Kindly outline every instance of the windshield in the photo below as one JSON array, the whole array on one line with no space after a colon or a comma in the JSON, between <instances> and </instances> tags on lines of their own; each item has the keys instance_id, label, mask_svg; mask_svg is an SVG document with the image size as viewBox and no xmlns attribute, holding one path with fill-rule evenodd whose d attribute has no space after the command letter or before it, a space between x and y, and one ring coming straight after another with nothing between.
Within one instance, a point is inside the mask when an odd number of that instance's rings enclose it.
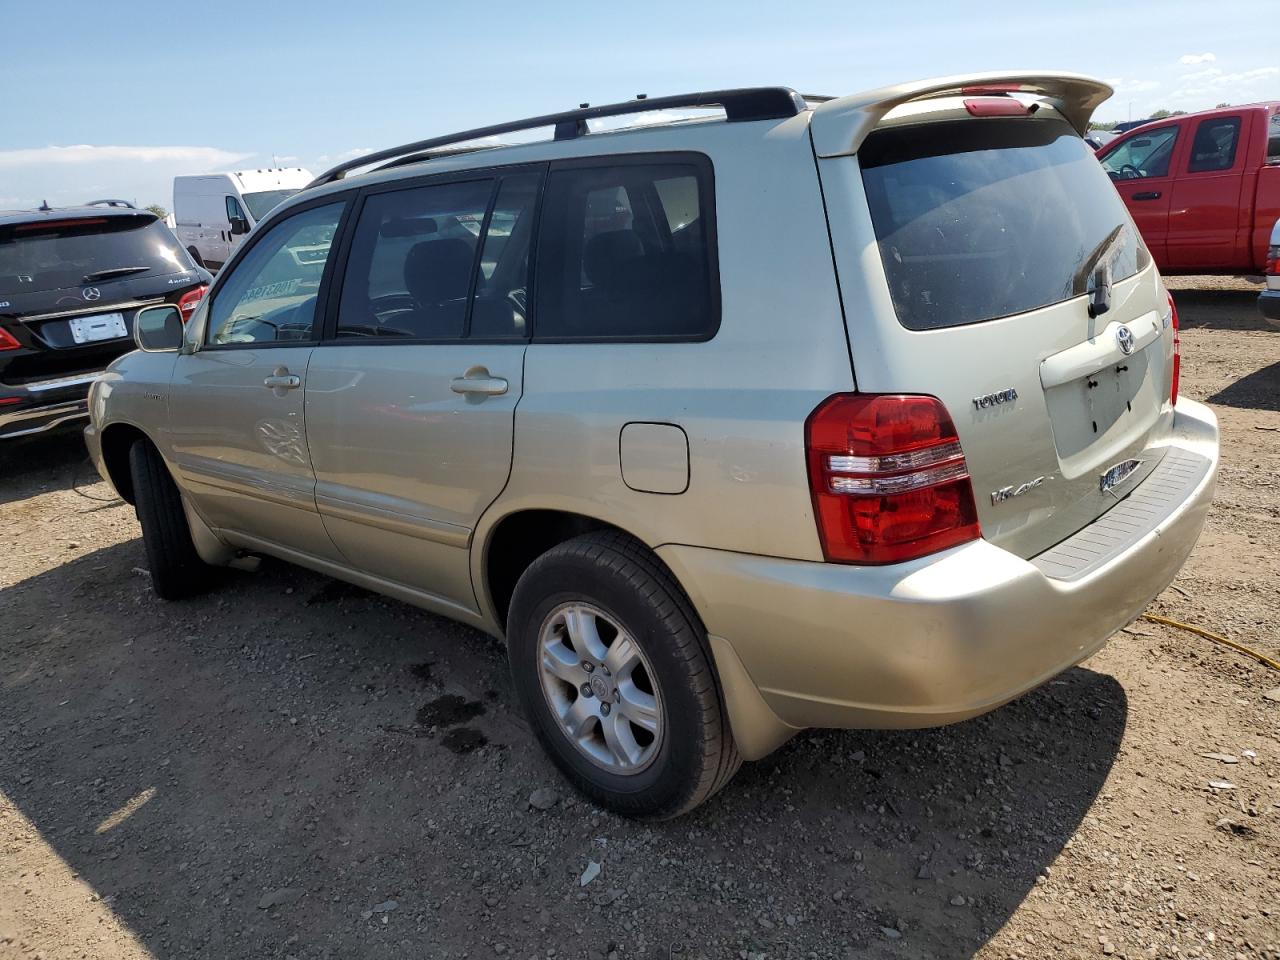
<instances>
[{"instance_id":1,"label":"windshield","mask_svg":"<svg viewBox=\"0 0 1280 960\"><path fill-rule=\"evenodd\" d=\"M165 275L193 270L193 266L169 229L149 213L135 216L96 217L23 223L0 228L0 297L123 280L151 275Z\"/></svg>"},{"instance_id":2,"label":"windshield","mask_svg":"<svg viewBox=\"0 0 1280 960\"><path fill-rule=\"evenodd\" d=\"M878 245L898 318L908 329L923 330L962 325L1022 313L1086 293L1091 258L1104 251L1115 281L1131 276L1147 263L1147 255L1121 199L1088 146L1066 123L1053 119L997 118L928 123L873 131L858 153ZM1106 243L1114 232L1120 235L1116 243Z\"/></svg>"},{"instance_id":3,"label":"windshield","mask_svg":"<svg viewBox=\"0 0 1280 960\"><path fill-rule=\"evenodd\" d=\"M243 198L255 222L261 221L269 211L286 199L298 193L298 189L283 189L243 194Z\"/></svg>"}]
</instances>

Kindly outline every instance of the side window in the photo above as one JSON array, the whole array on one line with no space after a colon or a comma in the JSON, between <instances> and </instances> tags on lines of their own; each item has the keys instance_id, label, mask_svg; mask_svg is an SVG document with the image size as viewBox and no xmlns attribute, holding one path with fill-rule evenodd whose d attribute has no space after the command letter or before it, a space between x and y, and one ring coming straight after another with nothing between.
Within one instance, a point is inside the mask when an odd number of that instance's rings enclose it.
<instances>
[{"instance_id":1,"label":"side window","mask_svg":"<svg viewBox=\"0 0 1280 960\"><path fill-rule=\"evenodd\" d=\"M528 334L527 316L528 312L529 259L539 174L520 174L503 178L489 221L483 247L468 335L476 339L524 339Z\"/></svg>"},{"instance_id":2,"label":"side window","mask_svg":"<svg viewBox=\"0 0 1280 960\"><path fill-rule=\"evenodd\" d=\"M207 343L213 345L311 340L318 290L345 203L339 202L306 210L278 222L252 246L217 290L210 308Z\"/></svg>"},{"instance_id":3,"label":"side window","mask_svg":"<svg viewBox=\"0 0 1280 960\"><path fill-rule=\"evenodd\" d=\"M1175 125L1132 137L1102 158L1103 167L1112 180L1125 180L1168 176L1178 129Z\"/></svg>"},{"instance_id":4,"label":"side window","mask_svg":"<svg viewBox=\"0 0 1280 960\"><path fill-rule=\"evenodd\" d=\"M536 329L538 339L597 339L693 340L710 338L718 327L713 281L710 220L713 203L709 166L700 163L620 163L608 166L576 167L553 171L548 180L539 234Z\"/></svg>"},{"instance_id":5,"label":"side window","mask_svg":"<svg viewBox=\"0 0 1280 960\"><path fill-rule=\"evenodd\" d=\"M1241 121L1239 117L1203 120L1199 123L1193 140L1188 172L1195 173L1229 170L1234 166Z\"/></svg>"},{"instance_id":6,"label":"side window","mask_svg":"<svg viewBox=\"0 0 1280 960\"><path fill-rule=\"evenodd\" d=\"M228 220L245 219L243 212L237 198L229 195L225 197L226 212Z\"/></svg>"},{"instance_id":7,"label":"side window","mask_svg":"<svg viewBox=\"0 0 1280 960\"><path fill-rule=\"evenodd\" d=\"M1277 112L1270 117L1268 128L1267 164L1280 162L1280 108L1277 108Z\"/></svg>"},{"instance_id":8,"label":"side window","mask_svg":"<svg viewBox=\"0 0 1280 960\"><path fill-rule=\"evenodd\" d=\"M484 217L493 192L493 180L480 180L426 186L370 195L365 202L353 238L343 285L336 335L341 338L366 337L412 339L458 339L464 335L468 301Z\"/></svg>"}]
</instances>

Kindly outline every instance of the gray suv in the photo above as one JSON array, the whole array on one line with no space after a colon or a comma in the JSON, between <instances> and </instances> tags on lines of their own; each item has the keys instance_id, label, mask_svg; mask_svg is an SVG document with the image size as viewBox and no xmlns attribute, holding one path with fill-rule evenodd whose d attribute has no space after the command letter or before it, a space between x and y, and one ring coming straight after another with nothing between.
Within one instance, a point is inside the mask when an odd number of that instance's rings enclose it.
<instances>
[{"instance_id":1,"label":"gray suv","mask_svg":"<svg viewBox=\"0 0 1280 960\"><path fill-rule=\"evenodd\" d=\"M671 818L710 798L738 769L808 727L914 727L951 723L995 708L1088 657L1171 581L1193 547L1210 504L1218 463L1217 423L1208 408L1178 397L1178 325L1172 302L1122 202L1080 135L1110 88L1082 76L1001 74L911 83L831 100L777 88L723 91L589 108L402 145L334 169L274 211L229 262L188 324L164 306L139 314L136 351L117 361L92 389L88 445L103 475L138 510L156 594L175 599L205 586L209 568L267 553L449 616L504 639L518 695L547 753L590 798L629 816ZM502 136L539 127L554 133L542 141L499 146ZM603 131L598 120L644 113L648 123Z\"/></svg>"}]
</instances>

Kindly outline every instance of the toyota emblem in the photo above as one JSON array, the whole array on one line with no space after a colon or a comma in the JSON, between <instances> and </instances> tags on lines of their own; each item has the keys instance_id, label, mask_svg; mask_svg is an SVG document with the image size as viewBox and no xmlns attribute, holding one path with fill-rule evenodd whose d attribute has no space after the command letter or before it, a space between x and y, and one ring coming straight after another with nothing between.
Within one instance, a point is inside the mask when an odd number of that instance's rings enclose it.
<instances>
[{"instance_id":1,"label":"toyota emblem","mask_svg":"<svg viewBox=\"0 0 1280 960\"><path fill-rule=\"evenodd\" d=\"M100 288L92 287L87 287L82 289L82 296L85 301L97 301L101 296Z\"/></svg>"},{"instance_id":2,"label":"toyota emblem","mask_svg":"<svg viewBox=\"0 0 1280 960\"><path fill-rule=\"evenodd\" d=\"M1130 355L1133 351L1135 344L1135 339L1131 329L1124 325L1120 325L1116 332L1116 337L1120 348L1125 355Z\"/></svg>"}]
</instances>

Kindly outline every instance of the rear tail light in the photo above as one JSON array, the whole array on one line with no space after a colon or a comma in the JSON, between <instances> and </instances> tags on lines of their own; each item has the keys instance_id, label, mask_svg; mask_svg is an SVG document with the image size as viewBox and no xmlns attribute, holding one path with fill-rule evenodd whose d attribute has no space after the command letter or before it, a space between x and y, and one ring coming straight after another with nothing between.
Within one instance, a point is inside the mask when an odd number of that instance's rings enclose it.
<instances>
[{"instance_id":1,"label":"rear tail light","mask_svg":"<svg viewBox=\"0 0 1280 960\"><path fill-rule=\"evenodd\" d=\"M828 562L882 564L903 562L976 539L981 535L970 477L954 425L942 402L929 396L837 394L824 401L806 421L806 451L819 537Z\"/></svg>"},{"instance_id":2,"label":"rear tail light","mask_svg":"<svg viewBox=\"0 0 1280 960\"><path fill-rule=\"evenodd\" d=\"M1180 381L1180 338L1178 314L1172 296L1168 294L1168 301L1171 314L1171 324L1173 332L1173 346L1171 362L1170 385L1171 383L1170 402L1176 404L1178 397Z\"/></svg>"},{"instance_id":3,"label":"rear tail light","mask_svg":"<svg viewBox=\"0 0 1280 960\"><path fill-rule=\"evenodd\" d=\"M202 285L188 292L181 297L177 304L183 324L187 322L198 306L208 289L207 285Z\"/></svg>"},{"instance_id":4,"label":"rear tail light","mask_svg":"<svg viewBox=\"0 0 1280 960\"><path fill-rule=\"evenodd\" d=\"M6 330L0 327L0 351L12 350L21 348L21 344Z\"/></svg>"},{"instance_id":5,"label":"rear tail light","mask_svg":"<svg viewBox=\"0 0 1280 960\"><path fill-rule=\"evenodd\" d=\"M1264 273L1270 276L1280 276L1280 246L1273 245L1269 247L1264 268Z\"/></svg>"}]
</instances>

